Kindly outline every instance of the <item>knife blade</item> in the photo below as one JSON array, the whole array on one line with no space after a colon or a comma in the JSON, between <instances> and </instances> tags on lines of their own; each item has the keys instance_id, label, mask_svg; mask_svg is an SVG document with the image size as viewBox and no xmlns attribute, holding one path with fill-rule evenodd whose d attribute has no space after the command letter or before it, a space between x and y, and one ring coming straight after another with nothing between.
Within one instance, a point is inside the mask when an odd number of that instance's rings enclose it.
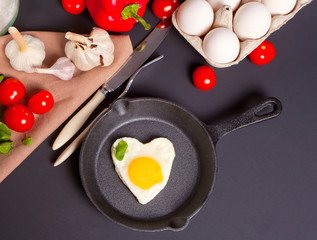
<instances>
[{"instance_id":1,"label":"knife blade","mask_svg":"<svg viewBox=\"0 0 317 240\"><path fill-rule=\"evenodd\" d=\"M66 124L57 137L54 142L52 148L54 151L62 146L73 137L76 133L83 125L95 109L106 97L107 93L111 92L118 88L124 82L146 61L158 47L165 38L168 33L172 27L172 24L167 26L162 22L167 20L161 20L156 26L146 37L134 50L124 65L106 82L100 88L86 105ZM160 27L163 25L165 26L164 28Z\"/></svg>"}]
</instances>

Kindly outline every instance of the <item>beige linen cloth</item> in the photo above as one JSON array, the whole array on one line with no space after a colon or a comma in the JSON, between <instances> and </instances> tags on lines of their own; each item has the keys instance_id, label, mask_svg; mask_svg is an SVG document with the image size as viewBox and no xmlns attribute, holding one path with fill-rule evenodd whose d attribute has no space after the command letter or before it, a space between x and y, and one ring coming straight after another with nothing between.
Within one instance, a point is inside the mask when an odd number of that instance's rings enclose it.
<instances>
[{"instance_id":1,"label":"beige linen cloth","mask_svg":"<svg viewBox=\"0 0 317 240\"><path fill-rule=\"evenodd\" d=\"M35 115L35 122L31 130L26 133L33 138L33 144L30 146L24 146L21 141L25 138L25 134L12 131L11 141L14 140L14 148L7 154L0 154L0 183L37 147L43 141L56 129L85 101L124 64L129 57L133 50L129 35L115 35L111 36L115 46L114 61L109 67L98 67L86 72L82 72L77 69L72 79L67 81L63 81L52 75L33 73L32 74L14 70L11 66L4 52L6 44L12 39L10 35L0 37L0 73L4 74L6 78L13 77L18 79L23 82L26 88L26 94L21 103L26 104L29 97L41 90L46 90L51 92L55 101L54 107L49 112L42 115ZM24 32L21 34L28 34L42 40L45 44L46 56L42 67L51 67L59 57L65 57L64 49L66 41L65 37L65 33L51 32ZM3 121L3 115L5 108L0 103L0 120Z\"/></svg>"}]
</instances>

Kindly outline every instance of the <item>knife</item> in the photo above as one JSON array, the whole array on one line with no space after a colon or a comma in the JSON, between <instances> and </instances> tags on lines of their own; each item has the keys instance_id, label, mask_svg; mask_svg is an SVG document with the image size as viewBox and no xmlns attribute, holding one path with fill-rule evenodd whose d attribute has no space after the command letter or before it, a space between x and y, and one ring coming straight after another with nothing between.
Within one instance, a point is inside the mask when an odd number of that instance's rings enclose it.
<instances>
[{"instance_id":1,"label":"knife","mask_svg":"<svg viewBox=\"0 0 317 240\"><path fill-rule=\"evenodd\" d=\"M83 125L95 109L106 97L107 93L114 91L116 89L132 75L152 54L158 47L164 39L172 27L172 24L165 25L166 20L161 20L156 26L138 46L134 50L124 65L106 82L100 88L86 105L66 124L55 140L51 149L55 150L59 148L64 145L67 141L73 137L76 133Z\"/></svg>"},{"instance_id":2,"label":"knife","mask_svg":"<svg viewBox=\"0 0 317 240\"><path fill-rule=\"evenodd\" d=\"M110 108L105 108L99 114L79 135L75 138L59 156L55 162L54 167L58 166L60 164L66 160L81 144L83 140L91 126L99 117L100 116ZM161 55L147 63L141 66L129 79L124 90L117 98L118 99L124 97L128 91L138 73L143 69L160 60L165 56Z\"/></svg>"}]
</instances>

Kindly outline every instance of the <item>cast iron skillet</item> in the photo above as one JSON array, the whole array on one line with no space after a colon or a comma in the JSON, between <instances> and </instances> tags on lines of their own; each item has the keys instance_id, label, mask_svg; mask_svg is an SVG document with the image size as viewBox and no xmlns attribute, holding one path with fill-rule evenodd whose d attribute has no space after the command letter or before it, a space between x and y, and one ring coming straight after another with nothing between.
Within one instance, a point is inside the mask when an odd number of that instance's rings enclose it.
<instances>
[{"instance_id":1,"label":"cast iron skillet","mask_svg":"<svg viewBox=\"0 0 317 240\"><path fill-rule=\"evenodd\" d=\"M215 145L222 136L236 129L256 123L278 116L282 109L281 103L276 98L268 98L233 120L216 125L205 125L194 116L182 107L168 101L154 98L141 98L133 99L123 98L114 102L109 110L94 123L88 132L81 148L79 165L82 184L88 196L98 210L113 221L135 230L154 231L170 229L175 231L184 229L187 225L190 218L200 210L212 190L215 180L217 166L216 159ZM176 154L169 180L166 186L152 201L145 205L139 204L127 187L122 183L114 169L110 153L111 146L116 139L126 136L133 137L144 143L148 142L157 137L167 137L174 145ZM272 108L269 113L259 114L262 108Z\"/></svg>"}]
</instances>

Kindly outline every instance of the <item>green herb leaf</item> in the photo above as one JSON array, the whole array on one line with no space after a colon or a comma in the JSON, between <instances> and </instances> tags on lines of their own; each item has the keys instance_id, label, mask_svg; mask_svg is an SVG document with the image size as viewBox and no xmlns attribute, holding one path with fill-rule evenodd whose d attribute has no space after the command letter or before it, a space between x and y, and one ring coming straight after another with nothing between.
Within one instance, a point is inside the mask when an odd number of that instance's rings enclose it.
<instances>
[{"instance_id":1,"label":"green herb leaf","mask_svg":"<svg viewBox=\"0 0 317 240\"><path fill-rule=\"evenodd\" d=\"M0 142L9 140L11 136L11 132L10 130L4 123L0 122Z\"/></svg>"},{"instance_id":2,"label":"green herb leaf","mask_svg":"<svg viewBox=\"0 0 317 240\"><path fill-rule=\"evenodd\" d=\"M2 74L0 74L0 84L4 79L4 75Z\"/></svg>"},{"instance_id":3,"label":"green herb leaf","mask_svg":"<svg viewBox=\"0 0 317 240\"><path fill-rule=\"evenodd\" d=\"M11 150L13 146L13 142L11 141L7 141L5 142L1 142L0 145L0 153L5 154L6 154Z\"/></svg>"},{"instance_id":4,"label":"green herb leaf","mask_svg":"<svg viewBox=\"0 0 317 240\"><path fill-rule=\"evenodd\" d=\"M27 137L27 138L22 141L22 142L25 146L29 146L33 144L33 140L32 137Z\"/></svg>"},{"instance_id":5,"label":"green herb leaf","mask_svg":"<svg viewBox=\"0 0 317 240\"><path fill-rule=\"evenodd\" d=\"M127 149L128 145L124 140L121 140L116 147L115 150L114 154L117 159L117 160L122 161L124 157L125 153Z\"/></svg>"},{"instance_id":6,"label":"green herb leaf","mask_svg":"<svg viewBox=\"0 0 317 240\"><path fill-rule=\"evenodd\" d=\"M9 128L4 123L0 122L0 153L5 154L6 154L11 150L13 146L13 142L9 140L11 136L11 132ZM1 75L0 77L0 82L1 80Z\"/></svg>"}]
</instances>

